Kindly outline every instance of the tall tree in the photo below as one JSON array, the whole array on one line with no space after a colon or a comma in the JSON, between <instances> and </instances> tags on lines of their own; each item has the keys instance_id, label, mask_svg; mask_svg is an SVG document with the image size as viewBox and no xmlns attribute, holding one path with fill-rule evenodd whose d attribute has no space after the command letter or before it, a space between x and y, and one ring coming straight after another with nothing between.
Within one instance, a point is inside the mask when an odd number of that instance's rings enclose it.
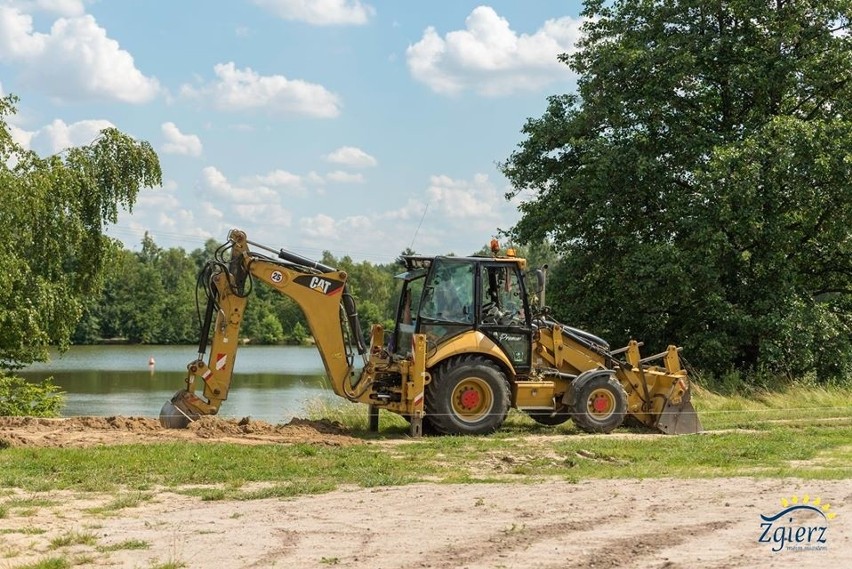
<instances>
[{"instance_id":1,"label":"tall tree","mask_svg":"<svg viewBox=\"0 0 852 569\"><path fill-rule=\"evenodd\" d=\"M531 190L513 235L523 242L537 242L549 237L562 255L559 296L561 316L620 342L639 335L650 344L683 343L692 362L713 370L759 367L797 375L814 371L826 376L848 372L852 358L852 244L849 237L852 226L852 41L849 34L851 0L617 0L586 3L584 35L577 52L560 58L578 74L577 93L551 97L543 117L526 122L523 142L501 167L516 188L508 196Z\"/></svg>"},{"instance_id":2,"label":"tall tree","mask_svg":"<svg viewBox=\"0 0 852 569\"><path fill-rule=\"evenodd\" d=\"M161 171L157 155L147 142L137 141L115 129L105 129L93 143L44 158L22 148L12 140L6 121L15 111L16 98L10 95L0 100L0 252L0 368L11 369L47 357L49 345L66 346L81 315L83 305L99 291L110 253L115 251L115 243L103 234L105 224L116 223L119 211L132 208L140 189L161 184Z\"/></svg>"}]
</instances>

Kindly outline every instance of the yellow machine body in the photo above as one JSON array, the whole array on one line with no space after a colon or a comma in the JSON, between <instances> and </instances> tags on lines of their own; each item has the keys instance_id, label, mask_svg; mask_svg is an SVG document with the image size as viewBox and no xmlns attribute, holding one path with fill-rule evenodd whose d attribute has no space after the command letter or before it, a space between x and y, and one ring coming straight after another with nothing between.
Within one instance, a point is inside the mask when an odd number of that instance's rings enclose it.
<instances>
[{"instance_id":1,"label":"yellow machine body","mask_svg":"<svg viewBox=\"0 0 852 569\"><path fill-rule=\"evenodd\" d=\"M498 429L510 407L522 410L542 424L555 425L570 419L588 432L610 432L627 418L660 432L678 434L699 432L701 427L690 401L689 382L675 346L654 357L642 359L637 341L615 352L599 338L533 313L524 284L525 260L516 258L410 258L395 329L391 338L379 324L372 327L368 346L362 338L355 303L348 290L346 273L283 250L277 251L249 242L243 232L233 229L226 244L230 254L208 265L206 283L208 305L197 358L188 364L185 387L163 406L160 417L164 426L180 428L201 416L216 414L228 396L240 339L239 332L252 286L264 285L295 301L303 311L335 395L370 406L372 426L376 426L380 408L405 416L411 422L411 434L418 437L426 426L443 434L484 434ZM453 312L438 303L441 289L465 297ZM249 244L277 253L277 259L251 252ZM660 366L648 365L653 360L663 360Z\"/></svg>"}]
</instances>

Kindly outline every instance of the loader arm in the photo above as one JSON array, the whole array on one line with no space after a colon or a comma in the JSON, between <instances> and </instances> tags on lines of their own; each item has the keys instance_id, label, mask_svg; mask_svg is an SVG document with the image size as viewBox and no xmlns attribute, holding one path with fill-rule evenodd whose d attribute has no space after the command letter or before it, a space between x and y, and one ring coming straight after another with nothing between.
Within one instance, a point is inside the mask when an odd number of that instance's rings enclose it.
<instances>
[{"instance_id":1,"label":"loader arm","mask_svg":"<svg viewBox=\"0 0 852 569\"><path fill-rule=\"evenodd\" d=\"M278 260L251 251L244 232L233 230L228 236L229 261L218 255L217 261L208 264L206 281L207 305L201 329L198 357L187 365L186 387L178 392L162 407L159 421L167 428L182 428L201 416L217 414L221 405L227 398L232 380L235 360L239 344L239 333L248 299L253 287L261 284L270 287L297 303L304 313L334 392L339 396L354 400L359 396L360 376L355 381L353 343L360 355L366 352L354 301L348 293L346 273L283 250L277 251ZM204 358L211 325L212 333L209 356L205 362ZM202 397L196 395L199 379L203 386Z\"/></svg>"}]
</instances>

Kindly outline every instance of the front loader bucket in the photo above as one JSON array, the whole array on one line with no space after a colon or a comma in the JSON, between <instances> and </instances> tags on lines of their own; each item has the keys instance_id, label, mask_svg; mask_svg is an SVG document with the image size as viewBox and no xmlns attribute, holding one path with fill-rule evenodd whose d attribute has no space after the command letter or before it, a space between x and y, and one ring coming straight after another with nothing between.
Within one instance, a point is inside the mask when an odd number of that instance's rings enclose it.
<instances>
[{"instance_id":1,"label":"front loader bucket","mask_svg":"<svg viewBox=\"0 0 852 569\"><path fill-rule=\"evenodd\" d=\"M693 434L701 432L702 428L700 421L694 408L691 402L691 393L687 390L683 395L681 399L681 403L676 405L667 402L661 413L656 425L659 430L665 434Z\"/></svg>"}]
</instances>

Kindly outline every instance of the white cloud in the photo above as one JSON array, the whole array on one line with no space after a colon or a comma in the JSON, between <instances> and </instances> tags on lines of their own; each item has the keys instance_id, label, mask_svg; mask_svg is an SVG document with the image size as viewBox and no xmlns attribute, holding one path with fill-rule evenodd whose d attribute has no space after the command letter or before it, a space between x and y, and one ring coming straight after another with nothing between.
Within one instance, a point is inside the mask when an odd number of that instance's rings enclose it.
<instances>
[{"instance_id":1,"label":"white cloud","mask_svg":"<svg viewBox=\"0 0 852 569\"><path fill-rule=\"evenodd\" d=\"M364 183L364 176L359 173L352 173L341 171L334 171L326 174L326 178L328 181L340 183Z\"/></svg>"},{"instance_id":2,"label":"white cloud","mask_svg":"<svg viewBox=\"0 0 852 569\"><path fill-rule=\"evenodd\" d=\"M136 207L143 207L161 211L174 211L180 208L180 199L175 195L174 190L161 189L163 190L140 192L136 203Z\"/></svg>"},{"instance_id":3,"label":"white cloud","mask_svg":"<svg viewBox=\"0 0 852 569\"><path fill-rule=\"evenodd\" d=\"M436 254L448 253L469 254L486 245L498 227L508 227L517 220L517 210L503 199L502 195L485 174L476 174L470 179L456 179L443 175L432 176L428 184L417 195L413 195L399 208L378 210L337 218L325 212L300 219L298 223L301 247L332 251L338 254L372 256L382 254L382 262L386 262L412 243L415 249L423 253ZM357 235L357 241L352 240L352 235Z\"/></svg>"},{"instance_id":4,"label":"white cloud","mask_svg":"<svg viewBox=\"0 0 852 569\"><path fill-rule=\"evenodd\" d=\"M354 253L356 249L361 252L374 252L382 246L386 246L390 241L385 227L377 226L371 217L364 215L354 215L336 219L326 214L321 213L314 216L304 217L299 220L299 233L303 247L319 250L337 249L348 255ZM357 234L356 242L351 238Z\"/></svg>"},{"instance_id":5,"label":"white cloud","mask_svg":"<svg viewBox=\"0 0 852 569\"><path fill-rule=\"evenodd\" d=\"M503 198L489 181L487 176L483 174L476 174L472 182L464 180L455 180L447 176L439 175L431 177L429 186L426 192L428 202L431 206L435 207L444 215L451 218L477 219L488 219L493 220L496 215L497 209L503 202Z\"/></svg>"},{"instance_id":6,"label":"white cloud","mask_svg":"<svg viewBox=\"0 0 852 569\"><path fill-rule=\"evenodd\" d=\"M377 165L377 160L372 156L368 154L359 148L348 146L344 146L330 153L326 158L329 162L358 168L369 167L373 167Z\"/></svg>"},{"instance_id":7,"label":"white cloud","mask_svg":"<svg viewBox=\"0 0 852 569\"><path fill-rule=\"evenodd\" d=\"M423 223L416 235L415 249L422 252L437 253L454 252L467 255L487 243L498 227L509 227L517 219L517 210L505 201L503 196L485 174L476 174L469 180L452 178L445 175L431 175L429 184L420 195L411 197L402 207L385 211L376 216L377 225L387 228L388 234L387 239L393 239L392 235L411 235L410 239L414 238L415 230L422 219Z\"/></svg>"},{"instance_id":8,"label":"white cloud","mask_svg":"<svg viewBox=\"0 0 852 569\"><path fill-rule=\"evenodd\" d=\"M255 186L249 187L233 185L223 173L213 166L207 166L202 171L202 188L208 190L217 197L227 201L242 204L260 204L278 201L278 194L273 190L264 186Z\"/></svg>"},{"instance_id":9,"label":"white cloud","mask_svg":"<svg viewBox=\"0 0 852 569\"><path fill-rule=\"evenodd\" d=\"M266 174L247 177L242 179L240 183L265 190L275 189L273 190L284 195L300 197L304 197L308 195L302 176L280 169L276 169Z\"/></svg>"},{"instance_id":10,"label":"white cloud","mask_svg":"<svg viewBox=\"0 0 852 569\"><path fill-rule=\"evenodd\" d=\"M269 186L302 187L302 180L300 176L281 169L276 169L264 175L258 175L249 179L258 184Z\"/></svg>"},{"instance_id":11,"label":"white cloud","mask_svg":"<svg viewBox=\"0 0 852 569\"><path fill-rule=\"evenodd\" d=\"M223 219L222 211L227 211L229 216L241 226L267 226L280 228L291 226L292 215L281 203L282 194L277 190L257 182L260 178L281 182L285 177L280 170L265 176L254 176L243 179L239 185L231 183L223 173L213 166L203 168L201 187L217 199L207 200L209 211L213 218Z\"/></svg>"},{"instance_id":12,"label":"white cloud","mask_svg":"<svg viewBox=\"0 0 852 569\"><path fill-rule=\"evenodd\" d=\"M333 218L324 214L319 214L312 217L302 218L299 223L302 234L308 238L334 240L338 240L338 235L337 224Z\"/></svg>"},{"instance_id":13,"label":"white cloud","mask_svg":"<svg viewBox=\"0 0 852 569\"><path fill-rule=\"evenodd\" d=\"M249 224L256 224L271 225L279 228L290 227L292 220L292 215L289 211L279 204L237 204L233 208L239 219Z\"/></svg>"},{"instance_id":14,"label":"white cloud","mask_svg":"<svg viewBox=\"0 0 852 569\"><path fill-rule=\"evenodd\" d=\"M375 9L370 5L357 0L254 0L255 4L275 15L286 20L301 21L316 25L365 25L375 13Z\"/></svg>"},{"instance_id":15,"label":"white cloud","mask_svg":"<svg viewBox=\"0 0 852 569\"><path fill-rule=\"evenodd\" d=\"M221 110L238 111L257 109L264 109L270 112L328 118L332 118L340 115L341 103L339 97L322 86L300 80L291 80L281 75L261 76L250 68L237 69L233 62L215 65L213 70L218 80L197 87L189 85L182 85L181 92L184 96L199 98L211 98L215 106Z\"/></svg>"},{"instance_id":16,"label":"white cloud","mask_svg":"<svg viewBox=\"0 0 852 569\"><path fill-rule=\"evenodd\" d=\"M32 16L11 5L0 5L0 61L16 65L20 70L20 83L41 89L54 98L64 101L94 99L116 100L129 103L142 103L152 100L161 91L157 79L146 77L136 67L132 56L126 51L101 28L92 16L84 14L58 18L52 25L48 34L34 31ZM79 5L72 2L50 2L58 9L74 12Z\"/></svg>"},{"instance_id":17,"label":"white cloud","mask_svg":"<svg viewBox=\"0 0 852 569\"><path fill-rule=\"evenodd\" d=\"M575 51L575 43L579 38L582 21L567 17L549 20L532 35L517 33L511 29L508 21L497 14L493 8L479 5L465 20L465 30L451 31L442 38L433 27L428 27L419 42L409 46L406 53L409 69L413 77L429 86L434 91L443 94L455 94L469 89L490 96L504 95L523 90L537 90L551 82L569 77L570 70L556 59L558 55Z\"/></svg>"},{"instance_id":18,"label":"white cloud","mask_svg":"<svg viewBox=\"0 0 852 569\"><path fill-rule=\"evenodd\" d=\"M35 132L27 131L13 124L8 125L10 134L13 141L26 150L31 149L31 143Z\"/></svg>"},{"instance_id":19,"label":"white cloud","mask_svg":"<svg viewBox=\"0 0 852 569\"><path fill-rule=\"evenodd\" d=\"M162 147L163 153L193 156L201 156L203 148L200 138L196 135L182 133L173 122L166 122L161 125L161 131L166 140Z\"/></svg>"},{"instance_id":20,"label":"white cloud","mask_svg":"<svg viewBox=\"0 0 852 569\"><path fill-rule=\"evenodd\" d=\"M62 16L79 16L85 14L85 8L82 0L21 0L14 2L9 2L25 12L38 11L56 14Z\"/></svg>"},{"instance_id":21,"label":"white cloud","mask_svg":"<svg viewBox=\"0 0 852 569\"><path fill-rule=\"evenodd\" d=\"M115 127L110 121L100 119L79 121L68 125L62 119L55 119L52 123L32 133L30 140L30 147L38 152L53 154L71 147L88 145L95 141L99 135L101 130Z\"/></svg>"},{"instance_id":22,"label":"white cloud","mask_svg":"<svg viewBox=\"0 0 852 569\"><path fill-rule=\"evenodd\" d=\"M200 205L200 212L204 219L213 219L217 221L222 221L224 218L224 214L221 209L220 209L210 202L206 201L202 201Z\"/></svg>"},{"instance_id":23,"label":"white cloud","mask_svg":"<svg viewBox=\"0 0 852 569\"><path fill-rule=\"evenodd\" d=\"M423 216L427 209L426 202L413 198L409 198L405 205L394 210L387 210L381 213L377 218L385 220L395 220L408 221L414 219L418 219Z\"/></svg>"},{"instance_id":24,"label":"white cloud","mask_svg":"<svg viewBox=\"0 0 852 569\"><path fill-rule=\"evenodd\" d=\"M306 181L312 185L319 186L325 184L325 179L319 174L314 171L310 171L306 177Z\"/></svg>"}]
</instances>

